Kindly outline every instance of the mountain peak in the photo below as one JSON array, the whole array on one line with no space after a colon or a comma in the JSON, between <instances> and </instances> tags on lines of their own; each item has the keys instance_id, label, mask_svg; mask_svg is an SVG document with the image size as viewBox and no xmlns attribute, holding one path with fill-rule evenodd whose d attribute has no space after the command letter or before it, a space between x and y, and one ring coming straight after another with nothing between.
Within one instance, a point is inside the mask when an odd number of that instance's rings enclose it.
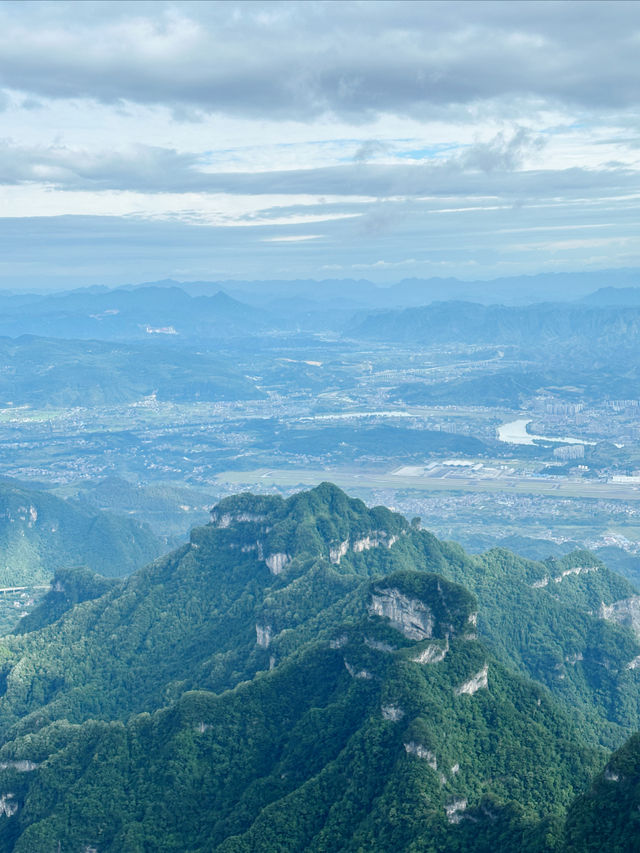
<instances>
[{"instance_id":1,"label":"mountain peak","mask_svg":"<svg viewBox=\"0 0 640 853\"><path fill-rule=\"evenodd\" d=\"M280 574L291 564L309 557L322 558L337 566L348 553L352 564L355 557L374 548L390 549L409 528L407 520L383 507L368 508L361 500L351 498L333 483L325 482L313 489L298 493L285 500L274 496L258 496L247 493L224 499L211 510L212 525L219 529L232 528L236 538L231 540L229 546L255 550L274 576Z\"/></svg>"}]
</instances>

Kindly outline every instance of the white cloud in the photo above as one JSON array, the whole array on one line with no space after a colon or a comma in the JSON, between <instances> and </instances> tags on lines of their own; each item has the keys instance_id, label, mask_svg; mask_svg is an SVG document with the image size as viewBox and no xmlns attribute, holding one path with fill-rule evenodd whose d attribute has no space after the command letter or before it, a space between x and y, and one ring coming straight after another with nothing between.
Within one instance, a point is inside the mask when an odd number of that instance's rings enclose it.
<instances>
[{"instance_id":1,"label":"white cloud","mask_svg":"<svg viewBox=\"0 0 640 853\"><path fill-rule=\"evenodd\" d=\"M289 242L293 243L319 239L322 239L323 235L313 234L301 234L299 235L286 235L264 238L263 237L262 242L282 242L286 243Z\"/></svg>"},{"instance_id":2,"label":"white cloud","mask_svg":"<svg viewBox=\"0 0 640 853\"><path fill-rule=\"evenodd\" d=\"M321 269L364 269L390 277L405 264L415 274L445 269L502 271L546 263L545 250L572 263L596 263L593 246L604 245L609 266L633 256L640 188L640 69L636 60L640 21L632 3L254 2L184 2L0 3L0 78L7 89L0 99L3 138L0 142L0 241L16 217L119 217L132 232L145 220L155 228L206 228L234 248L240 231L255 254L276 268L279 244L292 270L298 251L307 276ZM594 239L613 238L605 244L571 238L572 229L592 229ZM8 237L3 243L6 270L18 251ZM249 264L248 251L236 252L233 263ZM509 243L509 233L520 233L518 247ZM553 231L567 231L567 239L554 240ZM112 239L124 239L116 227Z\"/></svg>"}]
</instances>

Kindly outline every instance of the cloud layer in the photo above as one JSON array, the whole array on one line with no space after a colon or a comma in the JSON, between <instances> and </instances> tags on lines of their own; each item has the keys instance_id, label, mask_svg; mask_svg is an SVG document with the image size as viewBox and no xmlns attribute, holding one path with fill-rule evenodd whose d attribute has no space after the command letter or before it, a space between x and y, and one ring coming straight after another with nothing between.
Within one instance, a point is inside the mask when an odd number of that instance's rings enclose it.
<instances>
[{"instance_id":1,"label":"cloud layer","mask_svg":"<svg viewBox=\"0 0 640 853\"><path fill-rule=\"evenodd\" d=\"M51 4L4 4L0 30L0 69L4 85L43 98L89 98L108 103L125 101L253 116L309 118L330 112L357 120L374 113L417 114L498 99L543 99L593 109L623 109L637 105L639 17L636 3L613 2L343 3L59 3Z\"/></svg>"},{"instance_id":2,"label":"cloud layer","mask_svg":"<svg viewBox=\"0 0 640 853\"><path fill-rule=\"evenodd\" d=\"M5 242L4 283L42 282L47 262L55 279L59 268L57 216L77 217L79 231L89 234L111 216L120 224L108 231L114 256L132 257L141 222L147 222L142 253L155 227L167 275L189 267L181 246L198 245L197 277L205 277L207 264L224 277L243 277L260 268L264 275L322 277L327 271L370 269L380 280L444 271L468 277L555 268L640 264L636 211L640 182L640 14L638 4L623 2L364 2L227 2L13 3L0 4L0 199L4 213L0 228L14 235L38 217L42 260L37 273L19 238ZM66 239L66 275L89 281L110 277L103 258L91 269Z\"/></svg>"}]
</instances>

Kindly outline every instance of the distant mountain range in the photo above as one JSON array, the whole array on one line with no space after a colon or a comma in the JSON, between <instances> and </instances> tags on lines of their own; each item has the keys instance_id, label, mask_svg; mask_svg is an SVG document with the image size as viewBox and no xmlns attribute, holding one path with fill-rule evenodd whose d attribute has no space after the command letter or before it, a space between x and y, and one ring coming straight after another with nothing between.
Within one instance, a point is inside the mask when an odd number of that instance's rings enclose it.
<instances>
[{"instance_id":1,"label":"distant mountain range","mask_svg":"<svg viewBox=\"0 0 640 853\"><path fill-rule=\"evenodd\" d=\"M68 338L90 338L104 340L170 340L174 337L193 339L224 338L263 331L269 327L269 319L264 311L239 302L223 292L192 297L179 287L150 286L131 289L84 289L35 297L0 294L0 334L12 337L27 334Z\"/></svg>"},{"instance_id":2,"label":"distant mountain range","mask_svg":"<svg viewBox=\"0 0 640 853\"><path fill-rule=\"evenodd\" d=\"M209 296L221 289L242 301L267 306L275 300L307 300L316 306L323 303L351 304L352 308L377 308L427 305L432 302L453 300L479 302L485 304L525 305L538 302L578 300L599 289L632 289L640 287L640 269L622 269L525 275L485 280L465 281L454 278L404 279L391 286L379 285L365 279L327 279L323 280L207 281L180 282L170 279L129 287L178 287L193 296Z\"/></svg>"},{"instance_id":3,"label":"distant mountain range","mask_svg":"<svg viewBox=\"0 0 640 853\"><path fill-rule=\"evenodd\" d=\"M568 349L586 341L606 343L625 343L637 345L640 340L640 306L600 306L548 303L522 307L488 306L466 302L442 302L418 308L368 313L351 331L352 337L388 341L432 344L441 343L461 343L481 345L513 345L524 347L559 344Z\"/></svg>"},{"instance_id":4,"label":"distant mountain range","mask_svg":"<svg viewBox=\"0 0 640 853\"><path fill-rule=\"evenodd\" d=\"M188 545L121 581L107 585L85 573L60 572L51 594L30 617L30 632L2 639L0 715L0 851L23 853L40 850L157 851L395 851L568 853L620 850L605 833L637 809L637 739L607 762L608 751L640 727L640 598L633 587L585 551L540 564L498 549L473 557L384 508L369 509L330 484L287 498L243 494L225 499L213 509L211 524L194 530ZM623 827L616 840L636 837Z\"/></svg>"},{"instance_id":5,"label":"distant mountain range","mask_svg":"<svg viewBox=\"0 0 640 853\"><path fill-rule=\"evenodd\" d=\"M0 293L0 335L14 338L25 334L47 337L127 342L156 342L176 346L193 343L199 346L260 335L290 333L301 330L409 341L427 333L438 340L522 342L539 333L546 337L588 334L595 322L597 330L607 323L614 334L625 326L621 311L640 308L640 272L631 270L575 275L565 274L469 283L445 279L405 280L391 287L377 286L370 282L353 280L234 282L180 282L169 280L113 289L92 288L42 295ZM613 280L627 286L611 286ZM592 285L606 285L593 291Z\"/></svg>"}]
</instances>

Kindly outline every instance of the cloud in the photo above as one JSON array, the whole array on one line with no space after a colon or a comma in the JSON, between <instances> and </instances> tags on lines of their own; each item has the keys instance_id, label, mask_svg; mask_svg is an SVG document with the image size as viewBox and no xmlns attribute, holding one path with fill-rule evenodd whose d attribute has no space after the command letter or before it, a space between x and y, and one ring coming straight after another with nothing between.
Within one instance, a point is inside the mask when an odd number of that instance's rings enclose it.
<instances>
[{"instance_id":1,"label":"cloud","mask_svg":"<svg viewBox=\"0 0 640 853\"><path fill-rule=\"evenodd\" d=\"M586 109L637 109L640 86L637 53L640 22L635 4L622 2L522 3L483 2L309 3L69 3L4 5L0 11L0 78L4 86L42 98L87 98L108 104L123 101L248 116L280 116L302 121L329 112L356 122L378 113L426 115L499 99L570 104Z\"/></svg>"},{"instance_id":2,"label":"cloud","mask_svg":"<svg viewBox=\"0 0 640 853\"><path fill-rule=\"evenodd\" d=\"M512 171L521 166L525 156L533 151L540 151L546 143L545 139L539 135L532 134L528 129L520 127L510 135L501 132L487 142L479 142L471 146L460 155L459 161L464 168L486 172L503 171Z\"/></svg>"},{"instance_id":3,"label":"cloud","mask_svg":"<svg viewBox=\"0 0 640 853\"><path fill-rule=\"evenodd\" d=\"M174 191L186 192L198 186L198 165L201 159L195 154L178 153L174 150L160 147L139 145L126 146L120 149L98 150L53 145L47 146L21 146L8 139L0 140L0 184L16 184L28 182L38 182L66 189L109 189L145 191L149 192Z\"/></svg>"},{"instance_id":4,"label":"cloud","mask_svg":"<svg viewBox=\"0 0 640 853\"><path fill-rule=\"evenodd\" d=\"M392 269L407 266L415 266L417 262L413 257L398 261L392 261L378 260L372 263L360 263L352 264L352 269L357 269L362 270L367 269L371 270Z\"/></svg>"},{"instance_id":5,"label":"cloud","mask_svg":"<svg viewBox=\"0 0 640 853\"><path fill-rule=\"evenodd\" d=\"M275 236L266 238L262 238L262 242L271 242L273 243L278 242L285 243L292 242L290 243L302 242L312 240L321 239L323 235L313 234L300 234L298 235L289 235Z\"/></svg>"},{"instance_id":6,"label":"cloud","mask_svg":"<svg viewBox=\"0 0 640 853\"><path fill-rule=\"evenodd\" d=\"M5 274L39 264L39 275L65 276L89 270L97 277L112 264L134 281L152 256L158 278L184 268L238 275L313 275L318 268L365 269L388 280L405 263L413 274L476 267L489 275L544 265L546 250L566 264L610 253L608 265L634 256L640 179L638 145L640 19L634 4L613 2L341 2L99 2L22 3L0 2L0 88L4 140L0 138L0 199L5 216L39 217L20 224L0 218L0 238ZM37 262L28 249L37 230L43 254Z\"/></svg>"},{"instance_id":7,"label":"cloud","mask_svg":"<svg viewBox=\"0 0 640 853\"><path fill-rule=\"evenodd\" d=\"M500 134L488 143L476 143L446 158L415 163L349 163L305 169L275 169L267 171L210 171L205 153L185 152L154 146L132 145L105 151L59 146L21 146L10 140L0 140L0 184L40 183L61 189L94 191L111 190L144 193L190 193L285 196L304 195L366 200L390 198L452 197L469 199L503 198L509 203L525 203L550 196L578 198L588 195L627 194L640 189L640 173L626 167L547 169L518 169L525 152L540 147L539 138L520 129L510 136ZM317 202L318 209L331 209L331 204ZM346 216L357 208L340 211Z\"/></svg>"},{"instance_id":8,"label":"cloud","mask_svg":"<svg viewBox=\"0 0 640 853\"><path fill-rule=\"evenodd\" d=\"M387 153L390 149L390 144L375 140L368 140L360 144L353 157L354 162L363 163L375 158L376 156Z\"/></svg>"}]
</instances>

